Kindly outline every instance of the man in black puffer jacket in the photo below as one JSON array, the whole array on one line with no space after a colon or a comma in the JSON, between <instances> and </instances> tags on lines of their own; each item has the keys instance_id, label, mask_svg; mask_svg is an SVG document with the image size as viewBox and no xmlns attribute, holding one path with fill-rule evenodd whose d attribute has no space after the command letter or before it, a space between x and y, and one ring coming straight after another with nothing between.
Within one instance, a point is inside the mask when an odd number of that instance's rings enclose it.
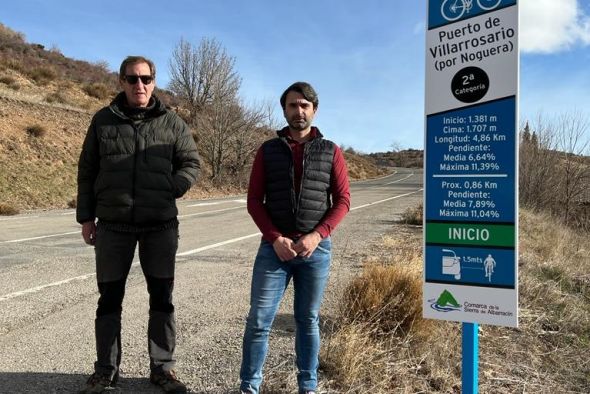
<instances>
[{"instance_id":1,"label":"man in black puffer jacket","mask_svg":"<svg viewBox=\"0 0 590 394\"><path fill-rule=\"evenodd\" d=\"M100 393L115 385L118 377L121 358L121 314L125 285L137 244L142 269L146 279L150 300L148 330L151 382L161 387L165 392L186 393L186 386L177 379L174 372L175 324L172 300L175 258L178 245L178 212L175 199L185 194L196 180L200 167L196 146L188 127L176 114L168 110L157 97L152 95L155 85L155 66L151 60L138 56L129 56L121 63L119 78L122 91L109 106L99 110L93 118L84 142L78 168L77 220L82 226L82 235L86 243L95 246L98 289L100 294L95 323L97 359L94 366L95 373L88 380L84 393Z\"/></svg>"}]
</instances>

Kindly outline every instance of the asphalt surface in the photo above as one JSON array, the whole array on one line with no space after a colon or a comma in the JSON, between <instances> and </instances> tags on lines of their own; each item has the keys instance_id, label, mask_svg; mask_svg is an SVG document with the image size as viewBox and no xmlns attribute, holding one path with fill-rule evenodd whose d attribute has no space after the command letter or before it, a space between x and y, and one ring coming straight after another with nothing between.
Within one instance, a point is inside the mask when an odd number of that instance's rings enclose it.
<instances>
[{"instance_id":1,"label":"asphalt surface","mask_svg":"<svg viewBox=\"0 0 590 394\"><path fill-rule=\"evenodd\" d=\"M0 218L0 393L74 393L81 388L94 363L94 317L97 295L93 248L83 243L73 209L32 213ZM175 300L178 330L177 350L178 374L196 393L233 393L237 387L242 333L248 308L251 268L260 239L258 230L246 211L245 195L213 200L179 200L180 241L176 265ZM422 198L422 171L398 168L393 175L378 179L353 183L351 187L351 211L333 234L333 258L331 278L326 297L358 262L359 253L386 232L406 208L416 205ZM149 369L146 334L147 326L148 298L141 270L136 262L129 275L123 313L123 347L122 378L115 392L128 393L158 393L146 380ZM291 369L293 325L288 302L284 302L273 329L266 373L285 365Z\"/></svg>"}]
</instances>

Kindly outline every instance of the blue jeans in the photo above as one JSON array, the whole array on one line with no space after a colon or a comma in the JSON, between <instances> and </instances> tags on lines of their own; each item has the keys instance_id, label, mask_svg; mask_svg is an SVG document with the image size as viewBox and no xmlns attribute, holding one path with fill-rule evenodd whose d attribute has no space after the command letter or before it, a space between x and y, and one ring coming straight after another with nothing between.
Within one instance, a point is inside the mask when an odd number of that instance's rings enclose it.
<instances>
[{"instance_id":1,"label":"blue jeans","mask_svg":"<svg viewBox=\"0 0 590 394\"><path fill-rule=\"evenodd\" d=\"M318 357L320 344L319 325L319 310L328 277L331 257L331 240L329 236L320 242L317 248L309 258L298 257L286 262L281 262L270 243L262 240L254 264L251 291L250 309L243 340L243 351L240 375L242 391L258 394L262 379L262 370L268 348L268 338L270 329L287 286L292 278L294 285L294 316L296 325L295 349L298 372L297 376L299 391L316 390L317 382Z\"/></svg>"}]
</instances>

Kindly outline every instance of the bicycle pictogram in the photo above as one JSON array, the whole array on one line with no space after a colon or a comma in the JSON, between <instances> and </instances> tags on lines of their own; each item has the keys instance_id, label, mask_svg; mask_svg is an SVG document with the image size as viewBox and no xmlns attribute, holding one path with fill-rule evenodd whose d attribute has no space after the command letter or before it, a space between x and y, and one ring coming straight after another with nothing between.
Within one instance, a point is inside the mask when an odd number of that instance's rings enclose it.
<instances>
[{"instance_id":1,"label":"bicycle pictogram","mask_svg":"<svg viewBox=\"0 0 590 394\"><path fill-rule=\"evenodd\" d=\"M444 18L448 21L454 21L460 19L465 13L469 13L473 6L473 0L443 0L441 7L441 13ZM477 3L480 8L484 10L491 10L499 6L502 0L477 0Z\"/></svg>"}]
</instances>

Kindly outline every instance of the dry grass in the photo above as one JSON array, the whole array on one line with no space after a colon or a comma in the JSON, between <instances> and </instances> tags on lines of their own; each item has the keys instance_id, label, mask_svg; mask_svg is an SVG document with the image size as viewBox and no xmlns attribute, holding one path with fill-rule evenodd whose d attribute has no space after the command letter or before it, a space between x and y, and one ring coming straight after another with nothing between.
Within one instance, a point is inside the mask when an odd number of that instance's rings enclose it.
<instances>
[{"instance_id":1,"label":"dry grass","mask_svg":"<svg viewBox=\"0 0 590 394\"><path fill-rule=\"evenodd\" d=\"M11 89L15 90L19 90L20 86L18 82L14 77L6 75L7 76L4 76L0 77L0 83L4 84Z\"/></svg>"},{"instance_id":2,"label":"dry grass","mask_svg":"<svg viewBox=\"0 0 590 394\"><path fill-rule=\"evenodd\" d=\"M367 326L372 337L377 339L394 335L405 337L413 333L421 336L423 332L422 326L427 325L427 321L421 318L422 310L421 303L416 303L416 299L421 299L422 287L420 275L416 269L416 264L406 265L379 265L374 263L365 266L363 273L352 281L344 293L342 303L342 313L343 321L350 325L358 324Z\"/></svg>"},{"instance_id":3,"label":"dry grass","mask_svg":"<svg viewBox=\"0 0 590 394\"><path fill-rule=\"evenodd\" d=\"M344 154L350 179L353 180L366 179L375 178L387 174L388 170L376 166L374 161L370 157L359 155L350 151L344 151Z\"/></svg>"},{"instance_id":4,"label":"dry grass","mask_svg":"<svg viewBox=\"0 0 590 394\"><path fill-rule=\"evenodd\" d=\"M28 72L28 76L40 86L44 86L57 78L57 74L55 70L51 68L47 67L40 67L38 68L30 69Z\"/></svg>"},{"instance_id":5,"label":"dry grass","mask_svg":"<svg viewBox=\"0 0 590 394\"><path fill-rule=\"evenodd\" d=\"M7 84L5 85L10 85L16 82L16 80L14 77L8 76L1 76L0 79L0 83Z\"/></svg>"},{"instance_id":6,"label":"dry grass","mask_svg":"<svg viewBox=\"0 0 590 394\"><path fill-rule=\"evenodd\" d=\"M82 87L83 91L90 96L96 98L100 100L104 100L108 98L112 95L111 89L104 84L100 83L94 83L92 84L87 84Z\"/></svg>"},{"instance_id":7,"label":"dry grass","mask_svg":"<svg viewBox=\"0 0 590 394\"><path fill-rule=\"evenodd\" d=\"M41 125L37 124L29 126L26 129L26 131L29 135L33 137L40 138L44 137L47 133L47 131L45 127Z\"/></svg>"},{"instance_id":8,"label":"dry grass","mask_svg":"<svg viewBox=\"0 0 590 394\"><path fill-rule=\"evenodd\" d=\"M423 203L420 203L414 207L411 207L405 210L402 214L402 222L407 224L418 225L423 225Z\"/></svg>"},{"instance_id":9,"label":"dry grass","mask_svg":"<svg viewBox=\"0 0 590 394\"><path fill-rule=\"evenodd\" d=\"M350 393L447 393L460 392L461 368L461 331L458 323L438 321L425 321L420 318L422 266L420 229L414 228L417 236L386 237L376 251L379 257L368 260L362 274L353 280L343 293L338 326L324 339L321 356L327 392ZM520 217L520 319L518 329L480 325L480 393L590 393L590 361L585 356L590 349L590 256L587 246L588 234L575 233L549 217L522 210Z\"/></svg>"},{"instance_id":10,"label":"dry grass","mask_svg":"<svg viewBox=\"0 0 590 394\"><path fill-rule=\"evenodd\" d=\"M343 292L338 317L339 325L324 343L321 354L322 366L329 380L329 390L345 393L431 392L433 387L450 389L456 380L451 368L445 366L443 370L452 371L443 375L440 371L429 366L425 360L431 348L428 344L438 339L437 330L433 321L422 319L422 285L421 264L422 254L418 237L401 238L395 237L384 237L380 247L382 257L369 259L360 275L353 279ZM434 373L425 374L426 368Z\"/></svg>"},{"instance_id":11,"label":"dry grass","mask_svg":"<svg viewBox=\"0 0 590 394\"><path fill-rule=\"evenodd\" d=\"M69 104L69 102L67 98L63 93L59 92L54 92L56 93L51 93L46 96L45 101L49 103Z\"/></svg>"},{"instance_id":12,"label":"dry grass","mask_svg":"<svg viewBox=\"0 0 590 394\"><path fill-rule=\"evenodd\" d=\"M0 203L0 215L15 215L19 213L19 209L11 205Z\"/></svg>"}]
</instances>

